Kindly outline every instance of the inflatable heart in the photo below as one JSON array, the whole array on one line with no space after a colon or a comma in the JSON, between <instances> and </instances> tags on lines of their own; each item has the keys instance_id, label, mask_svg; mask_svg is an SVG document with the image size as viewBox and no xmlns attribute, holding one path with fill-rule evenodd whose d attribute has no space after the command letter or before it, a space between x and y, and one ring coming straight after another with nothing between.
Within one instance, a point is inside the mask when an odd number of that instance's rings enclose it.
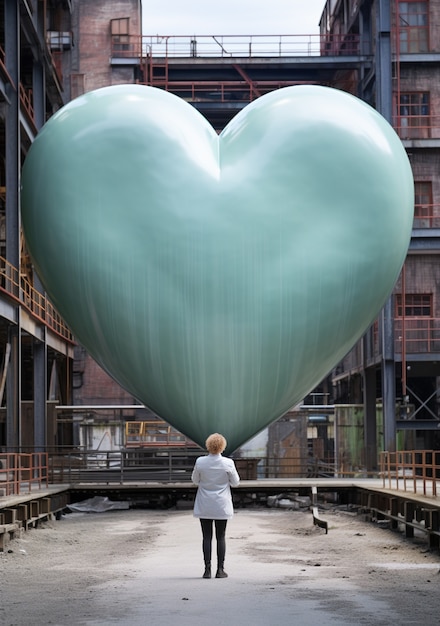
<instances>
[{"instance_id":1,"label":"inflatable heart","mask_svg":"<svg viewBox=\"0 0 440 626\"><path fill-rule=\"evenodd\" d=\"M229 453L295 405L336 365L374 320L394 286L409 246L413 214L413 184L410 166L401 142L387 122L372 108L346 93L324 87L304 86L281 89L259 98L237 115L219 136L193 107L170 93L144 86L126 85L100 89L72 101L49 120L28 152L22 176L22 219L29 251L48 294L80 342L109 374L154 412L201 445L212 431L222 432L229 441Z\"/></svg>"}]
</instances>

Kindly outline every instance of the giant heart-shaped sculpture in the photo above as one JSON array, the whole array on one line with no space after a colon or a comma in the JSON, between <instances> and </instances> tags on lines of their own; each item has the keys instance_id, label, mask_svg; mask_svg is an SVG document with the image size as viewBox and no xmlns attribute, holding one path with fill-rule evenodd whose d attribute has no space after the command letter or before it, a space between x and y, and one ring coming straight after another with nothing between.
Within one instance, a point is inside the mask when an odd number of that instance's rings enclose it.
<instances>
[{"instance_id":1,"label":"giant heart-shaped sculpture","mask_svg":"<svg viewBox=\"0 0 440 626\"><path fill-rule=\"evenodd\" d=\"M374 109L346 93L324 87L304 86L281 89L259 98L236 116L219 136L191 105L163 90L126 84L101 89L74 100L50 119L32 145L24 166L22 181L22 220L29 250L47 293L80 342L112 377L161 417L201 445L212 431L223 432L232 451L300 401L344 356L374 320L393 288L408 249L413 217L413 181L407 155L392 128Z\"/></svg>"}]
</instances>

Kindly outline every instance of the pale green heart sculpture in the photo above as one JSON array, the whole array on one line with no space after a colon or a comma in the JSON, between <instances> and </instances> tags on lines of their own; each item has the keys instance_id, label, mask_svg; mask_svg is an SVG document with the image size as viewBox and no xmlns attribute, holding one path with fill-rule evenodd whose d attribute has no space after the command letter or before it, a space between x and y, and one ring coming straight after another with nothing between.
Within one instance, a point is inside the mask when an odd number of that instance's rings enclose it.
<instances>
[{"instance_id":1,"label":"pale green heart sculpture","mask_svg":"<svg viewBox=\"0 0 440 626\"><path fill-rule=\"evenodd\" d=\"M225 434L230 452L298 403L341 359L372 323L392 290L408 249L413 219L413 182L408 158L395 132L376 111L351 95L328 88L307 85L282 89L257 99L234 118L219 137L200 113L181 99L158 89L132 85L103 88L74 100L50 119L31 147L24 166L22 182L22 219L29 250L48 294L78 339L102 367L144 404L199 444L214 430Z\"/></svg>"}]
</instances>

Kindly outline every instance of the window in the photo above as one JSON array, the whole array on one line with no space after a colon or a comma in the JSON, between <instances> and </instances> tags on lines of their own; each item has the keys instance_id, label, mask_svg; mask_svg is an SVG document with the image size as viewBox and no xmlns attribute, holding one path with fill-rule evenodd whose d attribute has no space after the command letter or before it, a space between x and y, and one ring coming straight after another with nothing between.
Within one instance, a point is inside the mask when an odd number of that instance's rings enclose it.
<instances>
[{"instance_id":1,"label":"window","mask_svg":"<svg viewBox=\"0 0 440 626\"><path fill-rule=\"evenodd\" d=\"M118 19L113 19L110 23L111 27L112 49L112 54L124 51L130 51L129 34L129 18L120 18Z\"/></svg>"},{"instance_id":2,"label":"window","mask_svg":"<svg viewBox=\"0 0 440 626\"><path fill-rule=\"evenodd\" d=\"M428 1L419 1L411 0L404 2L399 2L399 38L400 52L405 54L428 52L429 48L428 38L429 30L429 24Z\"/></svg>"},{"instance_id":3,"label":"window","mask_svg":"<svg viewBox=\"0 0 440 626\"><path fill-rule=\"evenodd\" d=\"M122 35L129 35L129 18L120 18L111 20L111 33L113 36Z\"/></svg>"},{"instance_id":4,"label":"window","mask_svg":"<svg viewBox=\"0 0 440 626\"><path fill-rule=\"evenodd\" d=\"M433 210L432 191L432 181L415 181L415 199L414 222L414 228L430 228L432 225Z\"/></svg>"},{"instance_id":5,"label":"window","mask_svg":"<svg viewBox=\"0 0 440 626\"><path fill-rule=\"evenodd\" d=\"M405 317L432 317L432 294L405 294ZM402 317L403 306L402 305L402 294L396 294L396 311L397 317Z\"/></svg>"},{"instance_id":6,"label":"window","mask_svg":"<svg viewBox=\"0 0 440 626\"><path fill-rule=\"evenodd\" d=\"M396 294L395 305L396 303L395 334L396 340L395 347L397 352L401 352L404 345L406 351L411 353L438 352L439 350L438 330L433 318L433 295L425 293L423 294L416 294L406 293L402 299L402 294ZM403 308L404 312L405 320L403 318ZM403 307L402 300L405 302Z\"/></svg>"},{"instance_id":7,"label":"window","mask_svg":"<svg viewBox=\"0 0 440 626\"><path fill-rule=\"evenodd\" d=\"M405 92L400 94L399 105L399 121L400 137L403 139L418 138L428 138L430 135L430 94L427 92Z\"/></svg>"}]
</instances>

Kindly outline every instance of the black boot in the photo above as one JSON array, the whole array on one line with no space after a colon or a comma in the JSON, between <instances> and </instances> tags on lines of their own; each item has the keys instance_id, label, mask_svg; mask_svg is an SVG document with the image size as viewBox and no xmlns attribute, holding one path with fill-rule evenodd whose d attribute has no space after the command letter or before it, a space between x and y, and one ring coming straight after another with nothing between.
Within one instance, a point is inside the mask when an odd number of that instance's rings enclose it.
<instances>
[{"instance_id":1,"label":"black boot","mask_svg":"<svg viewBox=\"0 0 440 626\"><path fill-rule=\"evenodd\" d=\"M203 576L203 578L208 579L212 578L211 577L211 565L209 564L205 564L205 570Z\"/></svg>"},{"instance_id":2,"label":"black boot","mask_svg":"<svg viewBox=\"0 0 440 626\"><path fill-rule=\"evenodd\" d=\"M228 574L224 571L223 566L218 566L218 568L216 574L216 578L227 578L228 576Z\"/></svg>"}]
</instances>

